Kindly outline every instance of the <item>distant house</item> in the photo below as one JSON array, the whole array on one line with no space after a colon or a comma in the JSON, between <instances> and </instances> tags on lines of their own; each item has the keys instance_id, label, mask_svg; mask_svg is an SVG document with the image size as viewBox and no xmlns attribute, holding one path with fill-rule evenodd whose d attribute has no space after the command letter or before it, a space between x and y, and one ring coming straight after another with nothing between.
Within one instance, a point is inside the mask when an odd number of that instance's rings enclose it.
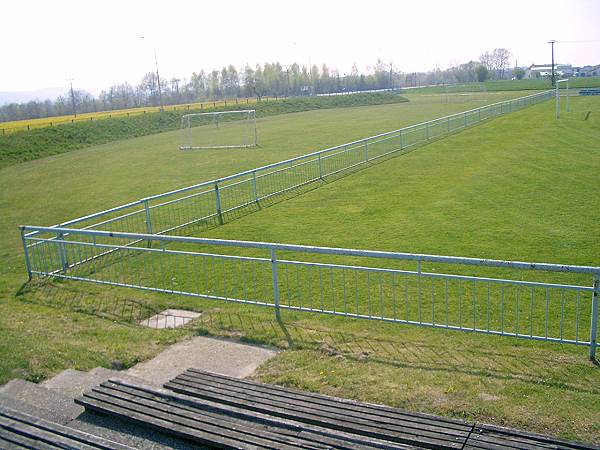
<instances>
[{"instance_id":1,"label":"distant house","mask_svg":"<svg viewBox=\"0 0 600 450\"><path fill-rule=\"evenodd\" d=\"M537 65L533 64L527 68L526 73L526 78L540 78L551 77L552 73L552 64ZM573 76L575 72L573 67L569 64L555 64L555 75L560 77L567 76Z\"/></svg>"},{"instance_id":2,"label":"distant house","mask_svg":"<svg viewBox=\"0 0 600 450\"><path fill-rule=\"evenodd\" d=\"M581 77L585 77L600 76L600 63L599 65L591 66L588 65L583 67L579 69L577 76Z\"/></svg>"}]
</instances>

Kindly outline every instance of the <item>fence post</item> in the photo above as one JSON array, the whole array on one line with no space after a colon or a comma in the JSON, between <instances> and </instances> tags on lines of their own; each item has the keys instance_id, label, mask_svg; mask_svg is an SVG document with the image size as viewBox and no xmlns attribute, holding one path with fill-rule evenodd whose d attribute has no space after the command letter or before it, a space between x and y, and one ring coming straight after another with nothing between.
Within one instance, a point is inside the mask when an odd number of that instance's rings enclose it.
<instances>
[{"instance_id":1,"label":"fence post","mask_svg":"<svg viewBox=\"0 0 600 450\"><path fill-rule=\"evenodd\" d=\"M400 131L400 149L402 150L404 147L404 136L402 132L402 128Z\"/></svg>"},{"instance_id":2,"label":"fence post","mask_svg":"<svg viewBox=\"0 0 600 450\"><path fill-rule=\"evenodd\" d=\"M369 161L368 152L368 141L365 141L365 162L368 162Z\"/></svg>"},{"instance_id":3,"label":"fence post","mask_svg":"<svg viewBox=\"0 0 600 450\"><path fill-rule=\"evenodd\" d=\"M259 205L259 199L258 195L257 184L256 171L253 171L253 191L255 199L256 204Z\"/></svg>"},{"instance_id":4,"label":"fence post","mask_svg":"<svg viewBox=\"0 0 600 450\"><path fill-rule=\"evenodd\" d=\"M425 129L426 133L426 141L429 140L429 123L426 123Z\"/></svg>"},{"instance_id":5,"label":"fence post","mask_svg":"<svg viewBox=\"0 0 600 450\"><path fill-rule=\"evenodd\" d=\"M322 181L323 179L322 166L321 153L318 153L318 161L319 177Z\"/></svg>"},{"instance_id":6,"label":"fence post","mask_svg":"<svg viewBox=\"0 0 600 450\"><path fill-rule=\"evenodd\" d=\"M144 206L146 220L146 224L147 234L153 234L150 212L149 204L148 200L144 200L143 202Z\"/></svg>"},{"instance_id":7,"label":"fence post","mask_svg":"<svg viewBox=\"0 0 600 450\"><path fill-rule=\"evenodd\" d=\"M451 126L450 117L448 117L447 120L447 131L449 135L451 128Z\"/></svg>"},{"instance_id":8,"label":"fence post","mask_svg":"<svg viewBox=\"0 0 600 450\"><path fill-rule=\"evenodd\" d=\"M62 268L62 271L65 272L68 267L68 263L66 249L64 242L59 242L58 245L58 251ZM58 240L63 241L64 237L63 233L57 233L57 238Z\"/></svg>"},{"instance_id":9,"label":"fence post","mask_svg":"<svg viewBox=\"0 0 600 450\"><path fill-rule=\"evenodd\" d=\"M592 296L591 320L590 335L590 344L589 357L591 361L595 361L596 355L597 339L598 317L600 298L600 274L594 274L594 288Z\"/></svg>"},{"instance_id":10,"label":"fence post","mask_svg":"<svg viewBox=\"0 0 600 450\"><path fill-rule=\"evenodd\" d=\"M277 321L281 323L280 302L279 295L278 276L277 261L276 256L276 252L275 248L271 248L271 263L272 271L273 293L274 297L275 313Z\"/></svg>"},{"instance_id":11,"label":"fence post","mask_svg":"<svg viewBox=\"0 0 600 450\"><path fill-rule=\"evenodd\" d=\"M219 222L222 226L223 222L224 224L223 219L221 207L221 200L219 190L218 181L216 181L214 186L215 192L216 206L216 210Z\"/></svg>"},{"instance_id":12,"label":"fence post","mask_svg":"<svg viewBox=\"0 0 600 450\"><path fill-rule=\"evenodd\" d=\"M25 237L25 228L21 225L20 229L24 252L25 259L27 271L28 273L28 280L31 281L32 277L32 276L29 253Z\"/></svg>"},{"instance_id":13,"label":"fence post","mask_svg":"<svg viewBox=\"0 0 600 450\"><path fill-rule=\"evenodd\" d=\"M466 129L467 125L467 114L465 111L464 116L464 126Z\"/></svg>"}]
</instances>

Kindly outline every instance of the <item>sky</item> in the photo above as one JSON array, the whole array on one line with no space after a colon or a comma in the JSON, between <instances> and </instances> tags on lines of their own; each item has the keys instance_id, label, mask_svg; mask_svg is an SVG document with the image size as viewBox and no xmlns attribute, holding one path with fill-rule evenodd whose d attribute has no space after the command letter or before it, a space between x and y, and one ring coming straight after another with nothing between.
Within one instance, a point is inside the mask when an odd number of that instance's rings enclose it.
<instances>
[{"instance_id":1,"label":"sky","mask_svg":"<svg viewBox=\"0 0 600 450\"><path fill-rule=\"evenodd\" d=\"M505 0L498 2L469 1L465 0L408 2L404 1L304 0L300 2L245 0L200 1L104 0L100 2L57 0L7 0L3 2L0 18L0 92L24 91L67 85L72 78L74 87L95 94L113 84L125 82L137 84L145 73L154 70L154 49L162 78L189 78L192 72L206 71L231 64L239 68L260 63L278 61L282 64L327 64L338 69L341 74L349 73L354 63L361 70L367 70L380 58L403 72L428 70L437 67L444 69L456 64L478 59L481 53L499 47L507 48L520 66L550 62L550 39L559 40L555 48L556 62L577 65L600 64L600 0Z\"/></svg>"}]
</instances>

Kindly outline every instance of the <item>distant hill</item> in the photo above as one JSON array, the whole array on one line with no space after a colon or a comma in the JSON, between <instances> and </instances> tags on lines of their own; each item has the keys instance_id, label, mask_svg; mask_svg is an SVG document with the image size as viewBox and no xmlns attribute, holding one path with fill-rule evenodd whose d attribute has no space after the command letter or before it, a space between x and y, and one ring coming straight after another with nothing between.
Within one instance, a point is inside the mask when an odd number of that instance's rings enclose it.
<instances>
[{"instance_id":1,"label":"distant hill","mask_svg":"<svg viewBox=\"0 0 600 450\"><path fill-rule=\"evenodd\" d=\"M47 99L54 100L58 97L65 94L69 88L67 87L49 87L31 91L4 92L0 92L0 106L9 103L25 103L32 100L37 100L44 101Z\"/></svg>"}]
</instances>

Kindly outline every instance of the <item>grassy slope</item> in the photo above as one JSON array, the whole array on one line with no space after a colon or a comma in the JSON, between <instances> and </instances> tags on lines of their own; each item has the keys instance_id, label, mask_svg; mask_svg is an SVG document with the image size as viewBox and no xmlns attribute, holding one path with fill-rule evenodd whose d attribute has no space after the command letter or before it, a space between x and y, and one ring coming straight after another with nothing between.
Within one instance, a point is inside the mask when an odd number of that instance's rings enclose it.
<instances>
[{"instance_id":1,"label":"grassy slope","mask_svg":"<svg viewBox=\"0 0 600 450\"><path fill-rule=\"evenodd\" d=\"M598 194L595 179L600 156L593 151L599 131L597 119L583 122L578 115L557 125L550 119L553 105L548 103L494 121L369 169L209 232L212 236L454 254L598 264ZM304 113L261 120L262 148L251 153L242 151L181 154L175 151L176 133L167 133L78 151L20 165L0 171L0 198L3 260L0 311L0 332L3 337L0 380L19 375L36 379L70 366L85 368L119 359L129 364L158 350L167 341L183 334L138 329L71 312L61 311L35 303L15 300L14 295L24 278L16 224L30 222L49 224L149 194L211 178L457 110L468 109L473 104L444 104L424 97L415 103ZM365 350L349 350L347 359L308 347L285 353L262 369L260 378L309 389L420 410L455 415L598 442L600 417L598 369L587 363L583 349L378 324L318 318L307 315L286 315L286 321L303 326L369 336ZM243 313L244 321L231 326L250 339L276 343L280 336L248 325L254 320L263 324L270 322L268 312L250 310ZM123 295L144 298L156 304L210 308L214 304L127 291ZM385 351L374 339L400 344L400 348ZM100 296L112 295L113 290L93 288ZM241 308L220 306L221 315ZM504 194L509 184L516 199ZM64 333L74 326L75 334Z\"/></svg>"},{"instance_id":2,"label":"grassy slope","mask_svg":"<svg viewBox=\"0 0 600 450\"><path fill-rule=\"evenodd\" d=\"M201 110L176 110L138 115L130 117L116 117L93 121L81 122L0 135L0 168L27 161L105 143L117 141L129 138L150 135L179 128L182 115L191 112L201 112ZM406 99L394 93L375 93L373 94L360 94L345 96L323 97L293 98L273 102L263 102L247 105L231 105L217 109L219 110L255 109L257 117L262 117L303 111L404 102Z\"/></svg>"}]
</instances>

